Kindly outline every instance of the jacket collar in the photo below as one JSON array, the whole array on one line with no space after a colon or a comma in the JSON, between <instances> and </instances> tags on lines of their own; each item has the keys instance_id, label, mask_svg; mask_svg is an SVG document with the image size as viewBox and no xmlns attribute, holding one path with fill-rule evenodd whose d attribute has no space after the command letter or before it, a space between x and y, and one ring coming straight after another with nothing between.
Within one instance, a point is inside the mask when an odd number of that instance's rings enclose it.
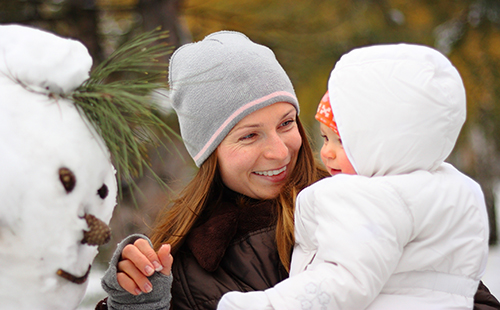
<instances>
[{"instance_id":1,"label":"jacket collar","mask_svg":"<svg viewBox=\"0 0 500 310\"><path fill-rule=\"evenodd\" d=\"M247 198L226 188L222 202L215 206L213 206L212 213L206 221L192 229L186 240L187 245L201 267L207 271L212 272L216 270L224 256L227 249L233 241L242 238L252 232L257 230L275 225L276 220L274 214L273 202L268 200L263 201ZM245 201L241 204L239 201Z\"/></svg>"}]
</instances>

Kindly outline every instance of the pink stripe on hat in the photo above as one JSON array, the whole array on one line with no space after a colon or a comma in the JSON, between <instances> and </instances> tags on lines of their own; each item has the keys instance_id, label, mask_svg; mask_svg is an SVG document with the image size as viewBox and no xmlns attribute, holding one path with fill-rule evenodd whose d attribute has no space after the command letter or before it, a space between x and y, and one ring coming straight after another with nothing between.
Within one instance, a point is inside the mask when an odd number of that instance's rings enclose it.
<instances>
[{"instance_id":1,"label":"pink stripe on hat","mask_svg":"<svg viewBox=\"0 0 500 310\"><path fill-rule=\"evenodd\" d=\"M285 91L278 91L268 95L255 100L248 103L236 110L233 114L229 116L226 120L215 132L204 146L197 155L193 157L194 161L197 161L204 153L221 133L237 116L241 114L248 109L265 101L278 96L286 96L294 98L296 97L292 94Z\"/></svg>"}]
</instances>

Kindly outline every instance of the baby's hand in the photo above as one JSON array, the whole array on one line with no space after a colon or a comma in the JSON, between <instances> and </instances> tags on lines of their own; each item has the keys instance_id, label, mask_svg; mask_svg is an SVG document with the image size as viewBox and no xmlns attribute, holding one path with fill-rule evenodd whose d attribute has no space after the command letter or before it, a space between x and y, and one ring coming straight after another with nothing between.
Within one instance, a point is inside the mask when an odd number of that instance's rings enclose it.
<instances>
[{"instance_id":1,"label":"baby's hand","mask_svg":"<svg viewBox=\"0 0 500 310\"><path fill-rule=\"evenodd\" d=\"M123 250L121 256L121 260L118 264L117 280L121 287L133 295L138 295L142 293L147 293L151 292L153 288L151 283L147 277L153 275L155 271L160 272L165 275L170 275L173 258L170 252L171 248L169 244L162 245L158 252L155 252L146 239L138 239L132 244L127 245Z\"/></svg>"}]
</instances>

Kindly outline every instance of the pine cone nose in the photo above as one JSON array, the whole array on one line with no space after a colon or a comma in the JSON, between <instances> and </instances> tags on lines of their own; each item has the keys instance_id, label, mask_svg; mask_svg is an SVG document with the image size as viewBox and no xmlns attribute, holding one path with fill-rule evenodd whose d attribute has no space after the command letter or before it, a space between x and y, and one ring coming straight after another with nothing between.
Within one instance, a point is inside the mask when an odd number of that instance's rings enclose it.
<instances>
[{"instance_id":1,"label":"pine cone nose","mask_svg":"<svg viewBox=\"0 0 500 310\"><path fill-rule=\"evenodd\" d=\"M84 230L84 236L81 242L82 244L95 245L102 245L106 243L110 240L111 236L111 231L108 225L93 215L89 214L85 214L83 218L85 219L89 228L88 232Z\"/></svg>"}]
</instances>

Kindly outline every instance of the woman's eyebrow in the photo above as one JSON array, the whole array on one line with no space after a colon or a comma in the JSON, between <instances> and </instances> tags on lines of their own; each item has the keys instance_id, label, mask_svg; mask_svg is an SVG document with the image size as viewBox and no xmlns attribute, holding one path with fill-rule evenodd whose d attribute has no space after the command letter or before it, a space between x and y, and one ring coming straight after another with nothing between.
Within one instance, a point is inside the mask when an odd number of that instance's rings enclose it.
<instances>
[{"instance_id":1,"label":"woman's eyebrow","mask_svg":"<svg viewBox=\"0 0 500 310\"><path fill-rule=\"evenodd\" d=\"M284 114L282 118L283 119L290 116L290 114L294 114L292 113L296 110L294 109L293 109L288 112L284 113Z\"/></svg>"},{"instance_id":2,"label":"woman's eyebrow","mask_svg":"<svg viewBox=\"0 0 500 310\"><path fill-rule=\"evenodd\" d=\"M262 127L262 123L252 123L252 124L237 126L239 127L234 127L229 133L228 135L239 132L240 131L248 129L257 128Z\"/></svg>"}]
</instances>

